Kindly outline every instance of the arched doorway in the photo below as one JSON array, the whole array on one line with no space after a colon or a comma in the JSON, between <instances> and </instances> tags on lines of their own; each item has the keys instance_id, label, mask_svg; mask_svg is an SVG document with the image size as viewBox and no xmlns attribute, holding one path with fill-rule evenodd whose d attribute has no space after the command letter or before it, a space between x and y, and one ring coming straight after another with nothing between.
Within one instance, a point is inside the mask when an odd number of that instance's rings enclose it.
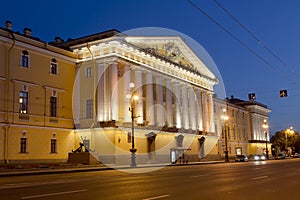
<instances>
[{"instance_id":1,"label":"arched doorway","mask_svg":"<svg viewBox=\"0 0 300 200\"><path fill-rule=\"evenodd\" d=\"M148 159L150 161L154 161L155 159L155 141L157 134L153 132L149 132L151 133L146 134L147 139L147 143Z\"/></svg>"},{"instance_id":2,"label":"arched doorway","mask_svg":"<svg viewBox=\"0 0 300 200\"><path fill-rule=\"evenodd\" d=\"M205 153L204 148L205 137L203 136L199 138L198 137L199 147L199 158L201 159L205 157Z\"/></svg>"}]
</instances>

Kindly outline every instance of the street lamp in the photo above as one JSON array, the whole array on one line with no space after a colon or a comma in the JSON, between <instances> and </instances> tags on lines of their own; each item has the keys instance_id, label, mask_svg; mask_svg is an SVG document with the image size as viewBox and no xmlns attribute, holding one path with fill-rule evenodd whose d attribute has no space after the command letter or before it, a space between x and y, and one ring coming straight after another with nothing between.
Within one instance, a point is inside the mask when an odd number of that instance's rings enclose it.
<instances>
[{"instance_id":1,"label":"street lamp","mask_svg":"<svg viewBox=\"0 0 300 200\"><path fill-rule=\"evenodd\" d=\"M227 133L226 122L229 118L226 114L226 110L224 107L223 111L224 115L223 113L224 126L225 142L225 162L229 162L228 151L228 144Z\"/></svg>"},{"instance_id":2,"label":"street lamp","mask_svg":"<svg viewBox=\"0 0 300 200\"><path fill-rule=\"evenodd\" d=\"M285 134L285 150L287 150L287 133L291 134L292 136L294 133L294 131L292 125L290 128L286 129Z\"/></svg>"},{"instance_id":3,"label":"street lamp","mask_svg":"<svg viewBox=\"0 0 300 200\"><path fill-rule=\"evenodd\" d=\"M268 150L268 131L267 133L268 128L268 124L266 119L265 118L263 125L262 126L264 130L266 141L266 159L269 159Z\"/></svg>"},{"instance_id":4,"label":"street lamp","mask_svg":"<svg viewBox=\"0 0 300 200\"><path fill-rule=\"evenodd\" d=\"M137 167L136 161L136 157L135 154L137 150L135 147L134 128L134 119L137 117L134 115L135 103L139 98L138 94L135 92L134 91L130 97L131 102L131 106L129 108L130 113L131 111L132 129L132 135L131 133L132 141L131 139L132 145L130 150L131 154L131 162L130 167ZM130 85L131 91L134 87L134 83L130 83L129 87Z\"/></svg>"}]
</instances>

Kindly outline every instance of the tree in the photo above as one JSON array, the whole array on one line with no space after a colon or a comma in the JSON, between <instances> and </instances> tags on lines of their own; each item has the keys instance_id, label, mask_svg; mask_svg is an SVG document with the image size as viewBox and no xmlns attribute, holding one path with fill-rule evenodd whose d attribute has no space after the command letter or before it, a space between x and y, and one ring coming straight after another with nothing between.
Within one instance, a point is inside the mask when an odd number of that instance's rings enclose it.
<instances>
[{"instance_id":1,"label":"tree","mask_svg":"<svg viewBox=\"0 0 300 200\"><path fill-rule=\"evenodd\" d=\"M281 151L286 151L287 149L285 148L291 148L294 154L295 152L299 153L300 149L300 137L298 132L297 131L293 131L292 133L287 130L280 130L282 131L278 131L271 137L271 141L272 143L275 147L279 147Z\"/></svg>"}]
</instances>

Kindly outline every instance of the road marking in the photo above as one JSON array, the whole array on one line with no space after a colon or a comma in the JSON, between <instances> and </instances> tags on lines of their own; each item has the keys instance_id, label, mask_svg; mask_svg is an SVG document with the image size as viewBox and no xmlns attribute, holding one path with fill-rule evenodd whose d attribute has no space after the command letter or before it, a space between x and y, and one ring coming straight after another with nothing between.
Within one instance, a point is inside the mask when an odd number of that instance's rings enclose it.
<instances>
[{"instance_id":1,"label":"road marking","mask_svg":"<svg viewBox=\"0 0 300 200\"><path fill-rule=\"evenodd\" d=\"M256 180L266 178L270 176L259 176L261 177L257 177L251 178L254 180Z\"/></svg>"},{"instance_id":2,"label":"road marking","mask_svg":"<svg viewBox=\"0 0 300 200\"><path fill-rule=\"evenodd\" d=\"M196 178L204 176L207 176L203 174L204 175L198 175L190 176L190 178Z\"/></svg>"},{"instance_id":3,"label":"road marking","mask_svg":"<svg viewBox=\"0 0 300 200\"><path fill-rule=\"evenodd\" d=\"M83 189L81 190L67 191L63 192L53 193L44 194L31 196L23 197L20 199L30 199L43 197L52 196L58 195L69 194L83 192L87 191L87 189Z\"/></svg>"},{"instance_id":4,"label":"road marking","mask_svg":"<svg viewBox=\"0 0 300 200\"><path fill-rule=\"evenodd\" d=\"M171 196L169 195L162 195L160 196L153 197L142 199L143 200L150 200L159 199Z\"/></svg>"},{"instance_id":5,"label":"road marking","mask_svg":"<svg viewBox=\"0 0 300 200\"><path fill-rule=\"evenodd\" d=\"M75 182L77 181L69 180L59 180L57 181L41 182L22 183L16 184L7 184L0 186L0 190L3 189L18 188L27 187L31 187L39 185L43 185L56 184L61 184Z\"/></svg>"}]
</instances>

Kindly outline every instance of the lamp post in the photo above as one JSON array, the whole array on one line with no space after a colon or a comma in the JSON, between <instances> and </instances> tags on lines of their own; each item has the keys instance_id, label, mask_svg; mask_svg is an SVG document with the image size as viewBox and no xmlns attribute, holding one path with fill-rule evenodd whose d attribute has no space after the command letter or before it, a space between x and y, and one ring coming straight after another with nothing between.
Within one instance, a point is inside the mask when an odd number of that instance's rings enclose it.
<instances>
[{"instance_id":1,"label":"lamp post","mask_svg":"<svg viewBox=\"0 0 300 200\"><path fill-rule=\"evenodd\" d=\"M287 149L287 133L289 133L293 135L294 133L293 127L291 126L290 128L286 129L285 134L285 152Z\"/></svg>"},{"instance_id":2,"label":"lamp post","mask_svg":"<svg viewBox=\"0 0 300 200\"><path fill-rule=\"evenodd\" d=\"M131 106L130 105L129 110L131 113L131 120L132 124L131 128L132 130L131 137L131 141L132 145L130 150L131 154L131 160L130 167L137 167L136 160L136 156L135 154L137 150L135 147L134 127L134 119L137 117L134 115L135 103L139 98L139 97L136 92L133 92L131 96L130 94ZM131 91L134 87L134 83L130 83L129 87L130 85Z\"/></svg>"},{"instance_id":3,"label":"lamp post","mask_svg":"<svg viewBox=\"0 0 300 200\"><path fill-rule=\"evenodd\" d=\"M225 114L223 114L224 126L225 142L225 162L229 162L228 151L228 142L227 133L226 122L229 118L226 114L226 109L223 109L223 113Z\"/></svg>"},{"instance_id":4,"label":"lamp post","mask_svg":"<svg viewBox=\"0 0 300 200\"><path fill-rule=\"evenodd\" d=\"M268 150L268 131L267 133L268 128L268 124L266 119L265 119L263 124L264 134L265 132L266 144L266 159L269 159Z\"/></svg>"}]
</instances>

